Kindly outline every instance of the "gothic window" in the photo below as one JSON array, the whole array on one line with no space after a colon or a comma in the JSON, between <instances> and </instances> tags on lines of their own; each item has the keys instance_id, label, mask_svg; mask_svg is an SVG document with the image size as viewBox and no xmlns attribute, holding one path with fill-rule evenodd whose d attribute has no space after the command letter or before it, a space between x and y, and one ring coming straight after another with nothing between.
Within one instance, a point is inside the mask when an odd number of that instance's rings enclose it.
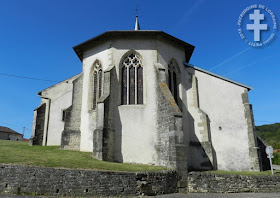
<instances>
[{"instance_id":1,"label":"gothic window","mask_svg":"<svg viewBox=\"0 0 280 198\"><path fill-rule=\"evenodd\" d=\"M96 61L93 66L93 74L92 72L93 78L93 92L92 109L95 110L96 108L98 99L101 97L102 93L102 67L99 61Z\"/></svg>"},{"instance_id":2,"label":"gothic window","mask_svg":"<svg viewBox=\"0 0 280 198\"><path fill-rule=\"evenodd\" d=\"M134 53L129 53L123 60L121 64L122 69L121 70L121 103L122 105L133 104L143 104L143 69L140 57Z\"/></svg>"},{"instance_id":3,"label":"gothic window","mask_svg":"<svg viewBox=\"0 0 280 198\"><path fill-rule=\"evenodd\" d=\"M177 63L175 59L173 59L169 62L168 67L168 84L169 88L173 95L174 99L178 105L178 92L179 80L178 78L180 74L180 71Z\"/></svg>"}]
</instances>

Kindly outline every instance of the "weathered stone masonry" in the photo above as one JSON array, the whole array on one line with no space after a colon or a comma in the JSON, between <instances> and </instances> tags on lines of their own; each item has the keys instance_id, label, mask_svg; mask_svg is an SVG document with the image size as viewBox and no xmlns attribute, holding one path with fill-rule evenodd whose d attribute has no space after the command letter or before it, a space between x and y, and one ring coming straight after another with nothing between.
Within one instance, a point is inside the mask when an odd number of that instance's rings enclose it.
<instances>
[{"instance_id":1,"label":"weathered stone masonry","mask_svg":"<svg viewBox=\"0 0 280 198\"><path fill-rule=\"evenodd\" d=\"M187 172L186 146L183 144L182 113L180 109L176 103L172 94L166 83L165 74L165 68L158 63L155 66L158 72L158 80L159 82L157 90L158 101L157 102L157 127L158 131L157 136L157 141L156 148L158 157L159 165L160 165L175 169L181 176L186 176Z\"/></svg>"},{"instance_id":2,"label":"weathered stone masonry","mask_svg":"<svg viewBox=\"0 0 280 198\"><path fill-rule=\"evenodd\" d=\"M273 176L253 175L249 176L241 175L229 175L209 173L197 172L191 172L188 176L188 192L195 193L229 193L252 192L280 192L280 176Z\"/></svg>"},{"instance_id":3,"label":"weathered stone masonry","mask_svg":"<svg viewBox=\"0 0 280 198\"><path fill-rule=\"evenodd\" d=\"M73 81L73 104L66 110L65 127L64 131L62 133L61 142L61 146L63 149L74 150L80 150L80 134L81 112L82 94L82 90L83 84L82 86L83 78L83 74Z\"/></svg>"},{"instance_id":4,"label":"weathered stone masonry","mask_svg":"<svg viewBox=\"0 0 280 198\"><path fill-rule=\"evenodd\" d=\"M259 145L257 143L257 139L255 135L256 134L254 130L255 130L254 119L253 115L252 106L249 102L248 96L248 92L246 89L242 95L242 100L244 105L245 111L245 118L247 122L248 128L248 143L249 147L250 167L251 170L256 171L260 169L262 170L263 168L259 166L263 164L260 161L261 158L258 157L258 155L261 155L259 148L255 145Z\"/></svg>"},{"instance_id":5,"label":"weathered stone masonry","mask_svg":"<svg viewBox=\"0 0 280 198\"><path fill-rule=\"evenodd\" d=\"M106 196L135 195L143 194L147 195L151 195L168 193L172 193L176 192L177 179L177 175L175 171L144 172L142 173L118 172L96 171L89 170L61 169L52 168L32 167L13 165L0 165L0 193L29 194L35 193L39 195L62 196Z\"/></svg>"},{"instance_id":6,"label":"weathered stone masonry","mask_svg":"<svg viewBox=\"0 0 280 198\"><path fill-rule=\"evenodd\" d=\"M36 126L34 130L35 130L35 136L30 138L30 145L38 145L42 146L43 142L43 138L45 123L46 104L47 103L44 103L39 106L39 107L34 110L34 112L36 119L35 121L36 123L35 127Z\"/></svg>"},{"instance_id":7,"label":"weathered stone masonry","mask_svg":"<svg viewBox=\"0 0 280 198\"><path fill-rule=\"evenodd\" d=\"M141 172L136 173L126 172L116 172L85 170L48 168L13 165L0 165L0 193L27 194L35 193L39 195L62 196L111 196L134 195L152 195L173 193L180 189L177 172L173 171ZM191 193L204 193L208 192L213 193L227 193L250 192L280 192L280 176L269 176L253 175L249 176L235 175L225 175L201 172L190 172L188 175L187 190Z\"/></svg>"},{"instance_id":8,"label":"weathered stone masonry","mask_svg":"<svg viewBox=\"0 0 280 198\"><path fill-rule=\"evenodd\" d=\"M111 66L104 72L104 76L103 95L99 100L97 106L97 118L96 122L98 127L94 130L93 137L93 157L94 157L100 160L111 161L115 161L115 139L114 118L114 114L117 107L114 99L115 93L111 86L115 83L116 70L115 66Z\"/></svg>"}]
</instances>

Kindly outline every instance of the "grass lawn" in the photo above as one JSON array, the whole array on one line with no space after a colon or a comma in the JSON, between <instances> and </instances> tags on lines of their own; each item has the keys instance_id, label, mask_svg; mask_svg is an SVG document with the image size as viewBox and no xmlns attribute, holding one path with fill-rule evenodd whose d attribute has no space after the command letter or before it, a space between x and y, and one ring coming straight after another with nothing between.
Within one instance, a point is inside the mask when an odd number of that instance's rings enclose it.
<instances>
[{"instance_id":1,"label":"grass lawn","mask_svg":"<svg viewBox=\"0 0 280 198\"><path fill-rule=\"evenodd\" d=\"M226 174L230 175L228 174L243 175L249 175L247 176L254 175L271 175L271 171L269 170L260 172L246 171L224 171L218 170L215 170L211 171L206 171L209 173L222 174ZM280 176L280 170L274 170L274 175L276 175Z\"/></svg>"},{"instance_id":2,"label":"grass lawn","mask_svg":"<svg viewBox=\"0 0 280 198\"><path fill-rule=\"evenodd\" d=\"M59 146L29 146L27 142L17 142L4 140L0 140L0 163L5 164L12 164L25 165L45 167L60 167L64 168L85 169L103 170L116 171L127 171L131 172L146 171L153 171L166 170L166 168L155 166L121 163L115 163L100 161L91 157L92 154L88 152L70 151L65 150L61 150Z\"/></svg>"}]
</instances>

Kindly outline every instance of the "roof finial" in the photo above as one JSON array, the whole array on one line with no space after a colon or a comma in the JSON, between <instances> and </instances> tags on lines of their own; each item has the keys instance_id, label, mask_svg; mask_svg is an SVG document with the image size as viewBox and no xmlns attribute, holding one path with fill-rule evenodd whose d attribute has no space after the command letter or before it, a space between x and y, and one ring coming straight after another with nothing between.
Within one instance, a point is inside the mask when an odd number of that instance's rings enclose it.
<instances>
[{"instance_id":1,"label":"roof finial","mask_svg":"<svg viewBox=\"0 0 280 198\"><path fill-rule=\"evenodd\" d=\"M140 30L140 26L138 20L138 16L136 15L135 29L135 31Z\"/></svg>"}]
</instances>

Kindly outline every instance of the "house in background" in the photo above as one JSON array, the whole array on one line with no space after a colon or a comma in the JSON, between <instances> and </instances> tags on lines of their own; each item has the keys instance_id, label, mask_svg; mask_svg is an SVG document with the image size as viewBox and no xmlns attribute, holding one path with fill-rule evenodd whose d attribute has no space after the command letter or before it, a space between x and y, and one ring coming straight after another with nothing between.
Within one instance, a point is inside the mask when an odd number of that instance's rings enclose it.
<instances>
[{"instance_id":1,"label":"house in background","mask_svg":"<svg viewBox=\"0 0 280 198\"><path fill-rule=\"evenodd\" d=\"M1 126L0 127L0 139L4 140L19 141L23 141L23 135L7 127Z\"/></svg>"}]
</instances>

